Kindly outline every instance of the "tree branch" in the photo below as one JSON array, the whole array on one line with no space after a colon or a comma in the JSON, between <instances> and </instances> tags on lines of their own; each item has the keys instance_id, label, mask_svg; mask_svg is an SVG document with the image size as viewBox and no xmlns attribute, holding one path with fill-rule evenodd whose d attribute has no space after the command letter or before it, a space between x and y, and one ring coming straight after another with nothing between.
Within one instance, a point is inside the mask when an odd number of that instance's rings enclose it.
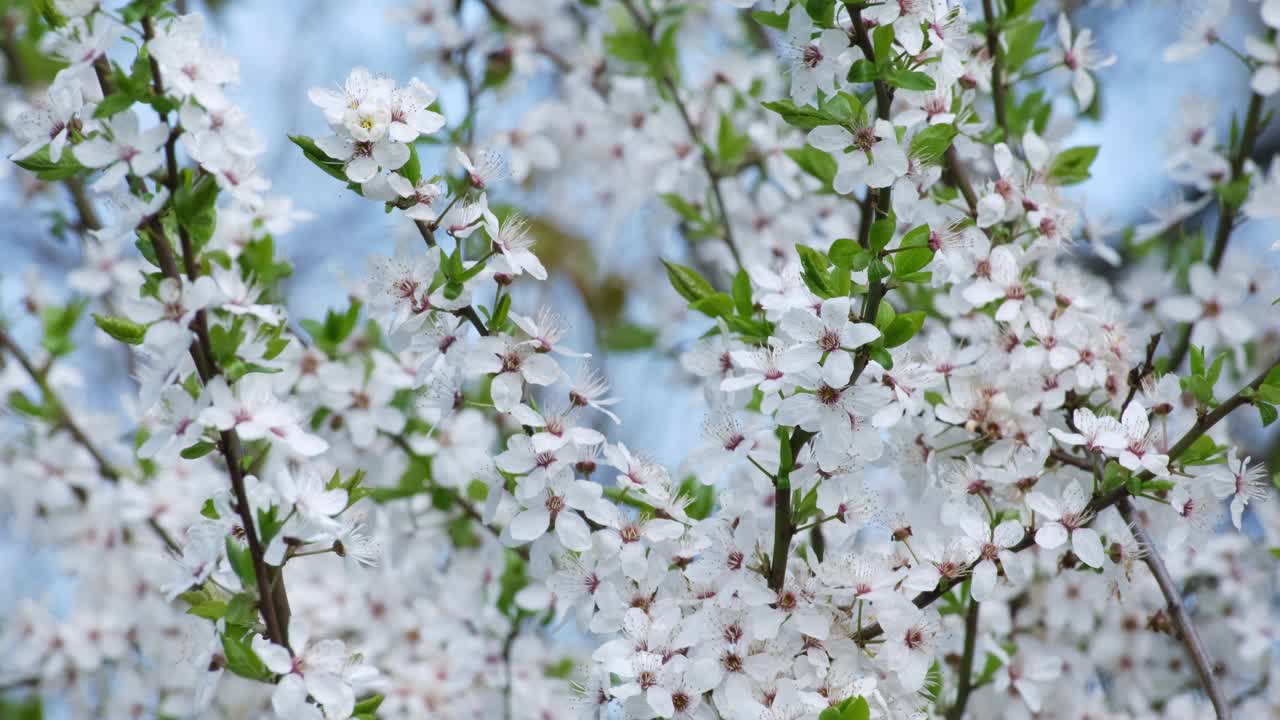
<instances>
[{"instance_id":1,"label":"tree branch","mask_svg":"<svg viewBox=\"0 0 1280 720\"><path fill-rule=\"evenodd\" d=\"M1005 104L1006 100L1004 92L1003 80L1002 53L999 41L999 33L996 23L996 17L991 0L983 0L983 8L985 23L985 33L987 49L992 61L992 87L993 101L997 124L1003 132L1005 142L1009 140L1009 131Z\"/></svg>"},{"instance_id":2,"label":"tree branch","mask_svg":"<svg viewBox=\"0 0 1280 720\"><path fill-rule=\"evenodd\" d=\"M1203 416L1167 451L1171 462L1182 454L1210 429L1237 408L1251 402L1247 394L1261 386L1270 372L1280 366L1279 358L1258 375L1250 384L1222 403L1214 411ZM933 590L917 594L912 602L916 607L923 608L943 597L954 587L964 581L976 564L976 562L955 578L945 579ZM1127 489L1122 486L1105 494L1094 494L1082 514L1096 519L1103 510L1128 498ZM853 636L854 642L861 646L884 633L879 623L875 623L864 628ZM1064 453L1054 452L1053 457L1091 472L1093 467L1086 460L1078 459ZM1035 546L1034 533L1027 532L1021 541L1010 549L1014 554ZM1155 477L1148 470L1135 477L1144 481Z\"/></svg>"},{"instance_id":3,"label":"tree branch","mask_svg":"<svg viewBox=\"0 0 1280 720\"><path fill-rule=\"evenodd\" d=\"M715 169L707 152L708 147L703 141L679 93L679 89L668 70L664 68L660 79L661 83L672 96L672 100L684 124L692 142L698 147L702 165L709 178L713 195L721 220L725 242L738 268L744 267L733 233L730 220L720 186L721 176ZM654 23L645 17L633 0L620 0L640 28L644 31L651 45L657 43L656 27Z\"/></svg>"},{"instance_id":4,"label":"tree branch","mask_svg":"<svg viewBox=\"0 0 1280 720\"><path fill-rule=\"evenodd\" d=\"M258 536L244 478L243 449L237 431L233 428L219 433L219 449L226 463L235 499L235 509L245 532L259 593L259 602L269 640L291 650L288 639L289 602L280 568L269 568L264 559L264 549ZM212 356L205 312L201 309L191 325L197 337L189 349L204 386L221 372ZM162 270L166 276L181 285L182 277L162 225L152 220L152 243ZM169 203L175 202L179 179L174 144L178 131L173 129L166 147L166 185L169 191ZM179 223L179 232L188 279L194 280L201 273L190 238L185 229ZM151 58L155 92L163 96L164 87L157 63ZM154 37L153 19L147 15L142 21L145 39L150 40Z\"/></svg>"},{"instance_id":5,"label":"tree branch","mask_svg":"<svg viewBox=\"0 0 1280 720\"><path fill-rule=\"evenodd\" d=\"M17 361L40 389L46 403L54 409L58 416L58 426L66 429L75 441L88 452L94 461L101 476L111 483L118 483L123 476L121 472L115 468L74 420L65 405L49 384L47 378L47 372L39 371L30 358L4 329L0 328L0 347L6 349ZM147 523L151 529L171 551L180 552L180 547L155 518L148 518ZM73 488L73 492L82 503L86 498L86 492L80 488Z\"/></svg>"},{"instance_id":6,"label":"tree branch","mask_svg":"<svg viewBox=\"0 0 1280 720\"><path fill-rule=\"evenodd\" d=\"M1135 538L1146 550L1144 559L1156 580L1165 599L1173 622L1200 678L1201 686L1209 697L1219 720L1231 720L1231 708L1214 675L1214 666L1184 607L1179 588L1172 578L1146 530L1138 520L1128 497L1122 497L1117 504L1119 511L1132 530Z\"/></svg>"},{"instance_id":7,"label":"tree branch","mask_svg":"<svg viewBox=\"0 0 1280 720\"><path fill-rule=\"evenodd\" d=\"M972 671L974 659L979 617L980 603L971 596L965 622L965 633L962 658L958 673L958 687L956 700L947 713L947 720L962 720L973 687L972 682Z\"/></svg>"},{"instance_id":8,"label":"tree branch","mask_svg":"<svg viewBox=\"0 0 1280 720\"><path fill-rule=\"evenodd\" d=\"M1237 183L1243 175L1245 162L1251 155L1259 132L1264 100L1260 95L1252 92L1239 144L1231 159L1229 184ZM1218 222L1208 263L1215 272L1219 269L1232 233L1235 227L1235 215L1240 207L1220 197L1218 203ZM1167 366L1170 371L1177 371L1189 350L1194 322L1184 324ZM1268 36L1273 39L1276 31L1272 30Z\"/></svg>"}]
</instances>

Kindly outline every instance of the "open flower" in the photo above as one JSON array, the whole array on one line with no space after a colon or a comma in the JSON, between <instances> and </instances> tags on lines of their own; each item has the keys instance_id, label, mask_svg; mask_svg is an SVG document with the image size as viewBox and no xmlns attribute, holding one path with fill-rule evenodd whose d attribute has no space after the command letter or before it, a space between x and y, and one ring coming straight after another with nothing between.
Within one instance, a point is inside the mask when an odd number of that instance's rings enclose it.
<instances>
[{"instance_id":1,"label":"open flower","mask_svg":"<svg viewBox=\"0 0 1280 720\"><path fill-rule=\"evenodd\" d=\"M1049 521L1040 527L1035 536L1036 542L1040 547L1051 550L1061 547L1069 538L1072 552L1083 562L1093 568L1102 568L1105 558L1100 538L1096 531L1086 526L1093 518L1092 512L1088 511L1089 498L1077 482L1072 481L1064 489L1060 499L1054 499L1038 491L1029 492L1026 499L1028 507Z\"/></svg>"}]
</instances>

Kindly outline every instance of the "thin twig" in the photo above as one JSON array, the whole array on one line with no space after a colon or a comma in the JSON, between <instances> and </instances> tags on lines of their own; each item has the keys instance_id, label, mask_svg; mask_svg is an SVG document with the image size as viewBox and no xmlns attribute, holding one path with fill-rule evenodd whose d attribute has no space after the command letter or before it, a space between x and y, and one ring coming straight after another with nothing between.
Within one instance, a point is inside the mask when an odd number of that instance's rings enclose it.
<instances>
[{"instance_id":1,"label":"thin twig","mask_svg":"<svg viewBox=\"0 0 1280 720\"><path fill-rule=\"evenodd\" d=\"M75 441L90 454L96 465L100 475L110 483L118 483L124 475L113 466L74 420L65 405L49 384L47 378L47 373L39 370L28 356L6 331L0 328L0 345L14 357L40 389L45 401L57 414L58 427L65 428ZM148 518L147 523L150 528L171 551L180 553L180 547L155 518ZM83 489L76 487L71 490L82 503L88 497Z\"/></svg>"},{"instance_id":2,"label":"thin twig","mask_svg":"<svg viewBox=\"0 0 1280 720\"><path fill-rule=\"evenodd\" d=\"M1117 504L1117 508L1132 530L1135 540L1147 550L1144 559L1156 580L1165 599L1173 622L1200 678L1202 688L1209 697L1219 720L1231 720L1231 708L1214 674L1214 664L1189 617L1182 602L1181 594L1145 528L1138 520L1128 497L1122 497Z\"/></svg>"},{"instance_id":3,"label":"thin twig","mask_svg":"<svg viewBox=\"0 0 1280 720\"><path fill-rule=\"evenodd\" d=\"M1238 146L1231 159L1229 185L1238 182L1243 175L1245 163L1251 155L1259 130L1264 102L1263 97L1252 92L1246 114L1245 122ZM1208 263L1215 272L1219 269L1232 233L1235 227L1235 215L1239 206L1220 197L1218 204L1218 222ZM1177 371L1189 350L1194 325L1194 321L1182 326L1178 340L1169 357L1168 370ZM1273 40L1276 32L1272 30L1268 36Z\"/></svg>"},{"instance_id":4,"label":"thin twig","mask_svg":"<svg viewBox=\"0 0 1280 720\"><path fill-rule=\"evenodd\" d=\"M1225 418L1231 411L1251 402L1251 393L1261 386L1270 372L1280 366L1279 358L1259 374L1250 384L1222 403L1214 411L1203 416L1169 449L1168 454L1171 462L1179 457L1210 429ZM954 587L960 584L976 565L976 563L953 578L945 579L933 590L917 594L912 602L916 607L923 608L943 597ZM1122 486L1105 494L1094 494L1081 515L1096 518L1102 511L1129 497L1126 488ZM860 647L883 634L883 629L876 623L865 627L852 638ZM1035 545L1034 532L1027 532L1019 543L1010 548L1011 552L1018 553ZM1077 460L1065 455L1073 464L1092 471L1092 465L1086 460ZM1142 482L1154 478L1150 471L1145 471L1135 477Z\"/></svg>"},{"instance_id":5,"label":"thin twig","mask_svg":"<svg viewBox=\"0 0 1280 720\"><path fill-rule=\"evenodd\" d=\"M667 68L663 68L660 80L663 86L667 89L693 143L698 147L703 167L709 178L713 195L721 221L724 234L724 240L738 268L744 267L733 233L730 220L720 185L722 177L715 169L707 152L707 146L703 141L680 94L679 89ZM633 0L621 0L624 6L640 28L644 31L651 44L658 43L655 24L644 15Z\"/></svg>"},{"instance_id":6,"label":"thin twig","mask_svg":"<svg viewBox=\"0 0 1280 720\"><path fill-rule=\"evenodd\" d=\"M1144 379L1154 371L1155 353L1163 334L1157 331L1150 339L1147 346L1144 361L1138 366L1131 369L1128 378L1129 391L1121 407L1121 415L1126 410L1138 391Z\"/></svg>"}]
</instances>

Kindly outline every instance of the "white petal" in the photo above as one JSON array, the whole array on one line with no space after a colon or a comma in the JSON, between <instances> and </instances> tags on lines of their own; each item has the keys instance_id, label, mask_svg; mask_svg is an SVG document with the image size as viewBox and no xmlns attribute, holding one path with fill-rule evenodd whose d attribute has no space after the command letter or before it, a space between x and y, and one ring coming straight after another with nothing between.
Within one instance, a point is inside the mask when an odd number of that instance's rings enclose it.
<instances>
[{"instance_id":1,"label":"white petal","mask_svg":"<svg viewBox=\"0 0 1280 720\"><path fill-rule=\"evenodd\" d=\"M1066 541L1068 537L1066 529L1059 523L1054 522L1043 526L1037 531L1036 538L1036 542L1039 546L1050 550L1055 549L1063 545Z\"/></svg>"}]
</instances>

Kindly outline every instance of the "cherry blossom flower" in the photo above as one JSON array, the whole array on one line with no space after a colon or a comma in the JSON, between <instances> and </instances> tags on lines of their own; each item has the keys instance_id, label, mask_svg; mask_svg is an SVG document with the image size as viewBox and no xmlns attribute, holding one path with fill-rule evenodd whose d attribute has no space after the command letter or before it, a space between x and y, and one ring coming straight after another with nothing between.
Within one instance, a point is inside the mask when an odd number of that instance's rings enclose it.
<instances>
[{"instance_id":1,"label":"cherry blossom flower","mask_svg":"<svg viewBox=\"0 0 1280 720\"><path fill-rule=\"evenodd\" d=\"M780 324L780 330L796 341L778 359L779 367L787 372L817 371L828 385L839 387L848 382L853 370L853 358L850 352L880 337L879 330L867 323L855 323L849 321L850 303L845 297L824 301L817 317L807 311L795 309L786 312Z\"/></svg>"},{"instance_id":2,"label":"cherry blossom flower","mask_svg":"<svg viewBox=\"0 0 1280 720\"><path fill-rule=\"evenodd\" d=\"M1243 512L1250 501L1265 501L1269 496L1266 479L1267 472L1265 466L1261 464L1250 465L1250 457L1240 458L1237 452L1233 450L1225 465L1214 465L1209 470L1209 478L1214 496L1223 499L1231 497L1230 510L1232 522L1238 531L1241 527Z\"/></svg>"},{"instance_id":3,"label":"cherry blossom flower","mask_svg":"<svg viewBox=\"0 0 1280 720\"><path fill-rule=\"evenodd\" d=\"M167 125L156 125L144 131L140 130L138 118L131 109L105 120L105 133L94 136L75 146L73 150L77 160L87 167L106 170L94 183L93 188L100 192L113 188L121 183L127 175L144 176L158 169L164 161L162 150L170 131Z\"/></svg>"},{"instance_id":4,"label":"cherry blossom flower","mask_svg":"<svg viewBox=\"0 0 1280 720\"><path fill-rule=\"evenodd\" d=\"M1036 533L1036 543L1049 551L1061 547L1069 538L1071 550L1085 564L1094 568L1102 568L1105 557L1099 534L1095 530L1086 526L1094 515L1088 511L1089 497L1074 479L1064 488L1060 499L1055 499L1038 491L1033 491L1027 495L1026 501L1029 508L1047 520Z\"/></svg>"},{"instance_id":5,"label":"cherry blossom flower","mask_svg":"<svg viewBox=\"0 0 1280 720\"><path fill-rule=\"evenodd\" d=\"M1092 32L1088 29L1082 30L1073 37L1069 17L1065 13L1058 15L1057 32L1061 48L1052 54L1051 61L1055 64L1060 63L1072 73L1072 89L1081 107L1088 108L1092 104L1095 92L1095 82L1090 72L1107 67L1115 63L1116 57L1098 52L1093 46Z\"/></svg>"},{"instance_id":6,"label":"cherry blossom flower","mask_svg":"<svg viewBox=\"0 0 1280 720\"><path fill-rule=\"evenodd\" d=\"M320 454L328 448L328 442L303 430L296 410L276 397L270 376L261 374L251 374L237 382L234 394L222 375L214 379L205 387L210 399L210 405L200 412L199 423L221 430L236 429L242 439L251 440L266 438L276 443L282 443L292 451L308 457Z\"/></svg>"},{"instance_id":7,"label":"cherry blossom flower","mask_svg":"<svg viewBox=\"0 0 1280 720\"><path fill-rule=\"evenodd\" d=\"M836 157L838 169L832 185L838 194L849 194L856 187L864 185L874 188L889 187L898 178L906 174L909 166L907 155L901 146L892 125L886 121L877 119L873 124L856 127L853 132L841 126L826 125L815 128L808 135L808 142L816 148L832 153Z\"/></svg>"},{"instance_id":8,"label":"cherry blossom flower","mask_svg":"<svg viewBox=\"0 0 1280 720\"><path fill-rule=\"evenodd\" d=\"M546 476L544 483L530 487L532 491L524 497L525 508L513 518L507 530L514 541L519 544L535 541L553 526L557 539L568 550L585 551L591 546L590 529L583 517L575 511L594 511L601 500L602 488L597 484L574 478L572 472L566 465Z\"/></svg>"},{"instance_id":9,"label":"cherry blossom flower","mask_svg":"<svg viewBox=\"0 0 1280 720\"><path fill-rule=\"evenodd\" d=\"M850 47L848 37L839 29L824 29L817 39L813 39L814 24L804 7L796 6L789 12L786 40L787 55L791 74L791 98L797 105L804 105L810 103L816 91L821 90L826 96L835 92L835 76L838 71L840 56Z\"/></svg>"}]
</instances>

